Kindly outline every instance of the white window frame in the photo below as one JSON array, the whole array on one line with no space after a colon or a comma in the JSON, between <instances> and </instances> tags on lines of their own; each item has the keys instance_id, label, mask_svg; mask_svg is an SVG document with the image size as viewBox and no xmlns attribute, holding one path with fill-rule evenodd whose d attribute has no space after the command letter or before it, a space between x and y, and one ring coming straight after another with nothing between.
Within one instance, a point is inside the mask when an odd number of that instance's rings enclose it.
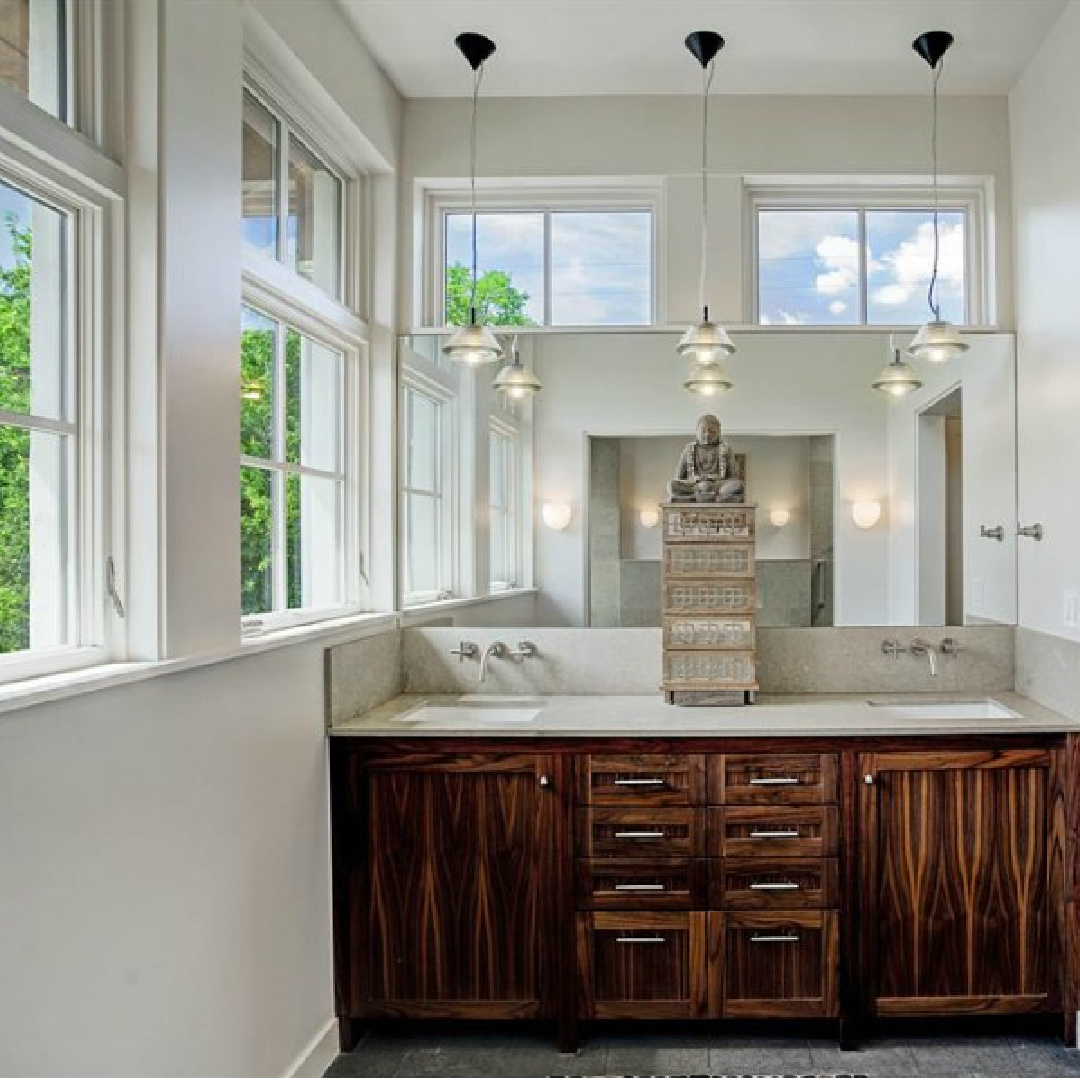
<instances>
[{"instance_id":1,"label":"white window frame","mask_svg":"<svg viewBox=\"0 0 1080 1080\"><path fill-rule=\"evenodd\" d=\"M458 591L459 480L455 467L459 433L458 394L451 378L436 368L426 371L412 364L402 368L399 399L401 480L399 485L398 508L401 541L400 552L399 588L402 608L410 608L454 598ZM439 429L437 473L439 482L438 501L439 541L436 548L438 585L437 590L411 593L406 590L407 582L408 540L406 527L405 504L411 489L408 485L408 452L409 432L406 402L409 391L425 396L438 406Z\"/></svg>"},{"instance_id":2,"label":"white window frame","mask_svg":"<svg viewBox=\"0 0 1080 1080\"><path fill-rule=\"evenodd\" d=\"M541 325L513 328L519 332L555 331L564 332L600 325L605 330L632 329L656 325L659 311L664 310L665 281L664 268L664 202L662 186L626 186L610 184L591 187L542 186L538 187L512 186L503 181L478 182L476 213L495 212L540 213L544 215L544 316ZM551 297L551 214L559 212L629 212L648 212L651 216L651 288L649 321L639 324L587 324L579 328L569 324L553 326L550 321ZM422 278L416 292L418 323L433 326L442 325L445 305L445 250L446 218L448 214L467 212L470 208L470 195L466 186L423 189L423 233L421 255Z\"/></svg>"},{"instance_id":3,"label":"white window frame","mask_svg":"<svg viewBox=\"0 0 1080 1080\"><path fill-rule=\"evenodd\" d=\"M865 211L886 210L931 210L933 201L932 188L925 177L899 177L884 181L880 178L822 178L816 182L775 178L746 179L744 189L746 250L744 271L747 325L760 326L759 251L759 210L847 210L859 214L859 323L846 324L801 324L799 328L824 327L831 332L908 330L912 324L866 323L867 289L865 230ZM992 231L989 208L993 206L993 178L942 177L939 182L939 209L965 211L965 326L992 325L995 319Z\"/></svg>"},{"instance_id":4,"label":"white window frame","mask_svg":"<svg viewBox=\"0 0 1080 1080\"><path fill-rule=\"evenodd\" d=\"M489 418L489 479L490 475L490 447L492 439L500 439L509 444L512 452L512 467L508 474L507 504L503 511L507 522L507 547L503 554L512 571L511 580L496 580L490 570L493 563L493 553L491 520L493 504L489 481L488 495L489 537L489 592L494 593L509 591L522 586L523 576L523 532L522 465L523 449L520 429L497 415Z\"/></svg>"}]
</instances>

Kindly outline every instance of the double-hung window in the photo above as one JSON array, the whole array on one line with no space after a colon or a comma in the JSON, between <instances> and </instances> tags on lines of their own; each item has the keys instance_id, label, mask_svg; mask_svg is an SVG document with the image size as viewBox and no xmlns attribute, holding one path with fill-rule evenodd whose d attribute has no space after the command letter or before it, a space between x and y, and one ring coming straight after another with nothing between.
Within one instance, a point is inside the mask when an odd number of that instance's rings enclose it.
<instances>
[{"instance_id":1,"label":"double-hung window","mask_svg":"<svg viewBox=\"0 0 1080 1080\"><path fill-rule=\"evenodd\" d=\"M363 500L361 431L366 325L344 300L348 291L343 268L345 240L359 225L347 211L350 182L326 157L277 101L252 85L244 90L242 134L243 306L241 325L241 612L245 633L337 616L363 608Z\"/></svg>"},{"instance_id":2,"label":"double-hung window","mask_svg":"<svg viewBox=\"0 0 1080 1080\"><path fill-rule=\"evenodd\" d=\"M518 205L503 209L487 208L477 213L477 299L484 321L496 325L609 326L650 325L654 319L654 209L650 206L531 207ZM472 290L471 215L463 206L440 204L438 223L438 272L436 319L444 324L459 325L468 321Z\"/></svg>"},{"instance_id":3,"label":"double-hung window","mask_svg":"<svg viewBox=\"0 0 1080 1080\"><path fill-rule=\"evenodd\" d=\"M513 429L493 421L489 434L489 571L490 587L493 592L512 588L520 584L521 568L520 456L517 435Z\"/></svg>"},{"instance_id":4,"label":"double-hung window","mask_svg":"<svg viewBox=\"0 0 1080 1080\"><path fill-rule=\"evenodd\" d=\"M935 244L931 193L905 188L875 193L774 190L751 192L753 309L750 320L765 325L861 326L913 326L926 322ZM943 318L960 325L980 322L984 316L982 190L945 188L939 199L937 296Z\"/></svg>"},{"instance_id":5,"label":"double-hung window","mask_svg":"<svg viewBox=\"0 0 1080 1080\"><path fill-rule=\"evenodd\" d=\"M407 606L448 598L453 590L453 478L450 466L452 439L451 398L434 383L429 383L407 373L402 392L403 473L401 487L401 505L403 597Z\"/></svg>"}]
</instances>

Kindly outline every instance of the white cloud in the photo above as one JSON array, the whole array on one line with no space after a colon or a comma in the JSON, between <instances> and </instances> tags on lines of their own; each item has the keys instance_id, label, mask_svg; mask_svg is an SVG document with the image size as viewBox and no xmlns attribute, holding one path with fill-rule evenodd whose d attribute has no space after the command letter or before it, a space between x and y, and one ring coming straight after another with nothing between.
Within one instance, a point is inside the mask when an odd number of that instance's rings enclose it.
<instances>
[{"instance_id":1,"label":"white cloud","mask_svg":"<svg viewBox=\"0 0 1080 1080\"><path fill-rule=\"evenodd\" d=\"M842 315L846 312L848 307L847 303L841 300L832 300L829 305L829 309L830 313L836 316Z\"/></svg>"},{"instance_id":2,"label":"white cloud","mask_svg":"<svg viewBox=\"0 0 1080 1080\"><path fill-rule=\"evenodd\" d=\"M815 288L818 293L827 296L833 296L851 291L858 285L858 242L849 237L837 235L827 235L818 244L815 250L817 256L825 266L825 272L816 276Z\"/></svg>"},{"instance_id":3,"label":"white cloud","mask_svg":"<svg viewBox=\"0 0 1080 1080\"><path fill-rule=\"evenodd\" d=\"M913 237L903 241L894 249L884 253L872 262L873 272L888 274L887 280L875 289L872 297L875 303L887 306L900 306L911 300L916 291L922 291L927 286L933 263L933 225L928 221L920 224ZM942 287L957 290L963 289L965 264L964 231L961 224L942 224L940 230L939 280Z\"/></svg>"}]
</instances>

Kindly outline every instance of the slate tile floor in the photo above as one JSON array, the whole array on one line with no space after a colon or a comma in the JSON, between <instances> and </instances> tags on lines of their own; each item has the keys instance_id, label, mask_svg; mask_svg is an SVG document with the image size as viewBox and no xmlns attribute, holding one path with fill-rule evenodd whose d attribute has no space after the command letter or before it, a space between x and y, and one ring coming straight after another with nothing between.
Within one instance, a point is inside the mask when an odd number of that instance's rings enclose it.
<instances>
[{"instance_id":1,"label":"slate tile floor","mask_svg":"<svg viewBox=\"0 0 1080 1080\"><path fill-rule=\"evenodd\" d=\"M839 1074L883 1077L1080 1077L1080 1052L1069 1052L1051 1038L935 1038L919 1037L867 1040L859 1051L841 1052L834 1041L823 1039L743 1038L698 1034L596 1034L574 1055L560 1055L546 1038L540 1035L479 1032L397 1035L377 1031L369 1034L354 1052L340 1055L325 1075L332 1077L527 1077L570 1076L798 1076Z\"/></svg>"}]
</instances>

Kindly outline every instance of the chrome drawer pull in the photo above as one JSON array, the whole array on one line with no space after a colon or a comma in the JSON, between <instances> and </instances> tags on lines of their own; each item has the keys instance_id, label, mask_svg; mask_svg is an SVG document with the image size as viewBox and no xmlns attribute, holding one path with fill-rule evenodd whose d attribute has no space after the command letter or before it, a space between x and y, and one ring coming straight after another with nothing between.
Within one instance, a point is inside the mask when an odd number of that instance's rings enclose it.
<instances>
[{"instance_id":1,"label":"chrome drawer pull","mask_svg":"<svg viewBox=\"0 0 1080 1080\"><path fill-rule=\"evenodd\" d=\"M793 838L799 838L799 834L798 830L759 830L750 832L750 838L755 839L770 839Z\"/></svg>"},{"instance_id":2,"label":"chrome drawer pull","mask_svg":"<svg viewBox=\"0 0 1080 1080\"><path fill-rule=\"evenodd\" d=\"M660 944L665 943L666 939L662 936L621 936L616 938L616 942L620 944Z\"/></svg>"},{"instance_id":3,"label":"chrome drawer pull","mask_svg":"<svg viewBox=\"0 0 1080 1080\"><path fill-rule=\"evenodd\" d=\"M664 837L664 832L661 830L631 830L627 831L616 831L614 835L616 839L655 839Z\"/></svg>"},{"instance_id":4,"label":"chrome drawer pull","mask_svg":"<svg viewBox=\"0 0 1080 1080\"><path fill-rule=\"evenodd\" d=\"M796 934L780 934L770 935L765 934L761 935L752 935L750 939L751 943L785 943L798 942L801 938Z\"/></svg>"},{"instance_id":5,"label":"chrome drawer pull","mask_svg":"<svg viewBox=\"0 0 1080 1080\"><path fill-rule=\"evenodd\" d=\"M800 784L799 778L791 777L777 777L775 778L754 778L749 781L750 786L781 786L796 785Z\"/></svg>"},{"instance_id":6,"label":"chrome drawer pull","mask_svg":"<svg viewBox=\"0 0 1080 1080\"><path fill-rule=\"evenodd\" d=\"M663 786L666 781L662 778L618 778L614 780L614 786L625 786L629 787L636 786Z\"/></svg>"},{"instance_id":7,"label":"chrome drawer pull","mask_svg":"<svg viewBox=\"0 0 1080 1080\"><path fill-rule=\"evenodd\" d=\"M662 884L615 884L614 890L624 892L663 892L667 888Z\"/></svg>"},{"instance_id":8,"label":"chrome drawer pull","mask_svg":"<svg viewBox=\"0 0 1080 1080\"><path fill-rule=\"evenodd\" d=\"M792 882L752 882L749 887L751 890L770 891L780 891L799 890L802 885Z\"/></svg>"}]
</instances>

